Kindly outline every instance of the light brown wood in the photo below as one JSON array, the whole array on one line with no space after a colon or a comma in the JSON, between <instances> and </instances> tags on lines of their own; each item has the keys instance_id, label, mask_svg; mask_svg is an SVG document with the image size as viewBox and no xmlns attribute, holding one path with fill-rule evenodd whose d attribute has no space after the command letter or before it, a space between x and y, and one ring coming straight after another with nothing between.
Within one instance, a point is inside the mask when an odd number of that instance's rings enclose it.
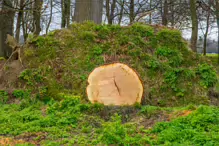
<instances>
[{"instance_id":1,"label":"light brown wood","mask_svg":"<svg viewBox=\"0 0 219 146\"><path fill-rule=\"evenodd\" d=\"M143 86L141 81L135 71L126 65L121 63L113 63L115 64L104 65L97 68L93 70L93 71L89 76L88 80L89 86L88 84L87 91L88 99L93 103L101 103L105 105L132 105L136 103L136 102L140 104L143 93Z\"/></svg>"}]
</instances>

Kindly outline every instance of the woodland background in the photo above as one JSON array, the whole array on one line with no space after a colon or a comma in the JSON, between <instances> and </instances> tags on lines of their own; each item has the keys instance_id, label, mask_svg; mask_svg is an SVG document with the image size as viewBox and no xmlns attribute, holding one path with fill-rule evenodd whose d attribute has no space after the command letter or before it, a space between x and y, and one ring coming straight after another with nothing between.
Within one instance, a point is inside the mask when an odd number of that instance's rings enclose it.
<instances>
[{"instance_id":1,"label":"woodland background","mask_svg":"<svg viewBox=\"0 0 219 146\"><path fill-rule=\"evenodd\" d=\"M23 43L27 40L29 33L36 36L46 34L53 29L66 28L73 22L81 22L85 20L90 20L98 23L124 25L129 25L135 22L142 22L147 24L162 25L178 29L182 31L186 39L191 42L191 48L194 52L198 51L200 53L218 53L217 45L219 22L219 0L0 0L0 56L7 57L11 54L10 48L5 43L7 33L15 37L20 43Z\"/></svg>"}]
</instances>

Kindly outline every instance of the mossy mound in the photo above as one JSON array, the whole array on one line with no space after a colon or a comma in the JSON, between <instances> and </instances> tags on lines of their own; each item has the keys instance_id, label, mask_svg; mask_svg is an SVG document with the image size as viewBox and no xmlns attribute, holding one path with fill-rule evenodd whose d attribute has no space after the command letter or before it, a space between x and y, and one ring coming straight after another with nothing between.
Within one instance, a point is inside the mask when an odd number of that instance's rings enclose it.
<instances>
[{"instance_id":1,"label":"mossy mound","mask_svg":"<svg viewBox=\"0 0 219 146\"><path fill-rule=\"evenodd\" d=\"M145 91L144 96L144 103L151 105L168 106L172 106L185 105L189 103L202 104L209 104L210 102L208 95L209 88L213 87L217 81L216 72L206 59L190 51L186 43L183 39L180 32L177 30L156 26L151 26L140 24L135 24L131 26L123 27L115 25L110 26L106 25L96 25L90 22L80 24L72 24L69 29L56 30L45 36L41 36L37 38L30 39L29 44L25 45L24 56L24 61L27 69L22 72L19 77L19 82L16 82L16 88L27 88L38 97L42 99L59 98L59 93L65 93L82 96L84 100L87 99L85 91L87 84L87 78L90 72L96 67L105 64L115 62L119 62L127 64L138 72L144 84Z\"/></svg>"}]
</instances>

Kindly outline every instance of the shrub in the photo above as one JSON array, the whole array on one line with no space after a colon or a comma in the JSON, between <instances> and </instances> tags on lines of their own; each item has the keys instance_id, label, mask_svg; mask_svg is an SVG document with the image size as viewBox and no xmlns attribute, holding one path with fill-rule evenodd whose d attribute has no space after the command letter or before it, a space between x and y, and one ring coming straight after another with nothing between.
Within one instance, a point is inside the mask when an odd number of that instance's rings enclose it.
<instances>
[{"instance_id":1,"label":"shrub","mask_svg":"<svg viewBox=\"0 0 219 146\"><path fill-rule=\"evenodd\" d=\"M139 33L141 37L150 37L154 35L154 29L151 27L147 25L144 25L137 23L131 26L131 30L133 33L134 34Z\"/></svg>"},{"instance_id":2,"label":"shrub","mask_svg":"<svg viewBox=\"0 0 219 146\"><path fill-rule=\"evenodd\" d=\"M13 94L14 97L22 99L26 98L30 98L31 94L30 91L18 90L14 90L12 94Z\"/></svg>"},{"instance_id":3,"label":"shrub","mask_svg":"<svg viewBox=\"0 0 219 146\"><path fill-rule=\"evenodd\" d=\"M217 76L216 72L213 68L213 67L207 64L199 64L197 68L197 74L200 75L201 81L200 80L200 85L204 87L204 88L208 88L214 86L216 84L217 80Z\"/></svg>"},{"instance_id":4,"label":"shrub","mask_svg":"<svg viewBox=\"0 0 219 146\"><path fill-rule=\"evenodd\" d=\"M171 49L164 47L160 47L162 48L158 48L155 53L158 57L159 58L163 59L161 58L163 57L168 60L169 64L174 67L176 67L180 66L183 60L183 59L182 55L180 51L175 49Z\"/></svg>"},{"instance_id":5,"label":"shrub","mask_svg":"<svg viewBox=\"0 0 219 146\"><path fill-rule=\"evenodd\" d=\"M41 70L39 69L28 69L24 70L24 71L20 73L19 78L25 81L28 85L32 85L33 87L34 83L38 82L38 83L43 81L43 77L41 73Z\"/></svg>"},{"instance_id":6,"label":"shrub","mask_svg":"<svg viewBox=\"0 0 219 146\"><path fill-rule=\"evenodd\" d=\"M8 101L9 97L8 93L5 91L4 90L0 90L0 103L6 103Z\"/></svg>"},{"instance_id":7,"label":"shrub","mask_svg":"<svg viewBox=\"0 0 219 146\"><path fill-rule=\"evenodd\" d=\"M120 116L116 114L112 117L111 121L112 120L111 122L107 122L103 124L103 127L100 134L99 139L99 140L101 144L112 145L119 145L124 146L135 145L137 146L149 144L150 142L149 138L143 136L138 134L136 134L137 130L135 126L136 125L126 125L122 124L122 121Z\"/></svg>"}]
</instances>

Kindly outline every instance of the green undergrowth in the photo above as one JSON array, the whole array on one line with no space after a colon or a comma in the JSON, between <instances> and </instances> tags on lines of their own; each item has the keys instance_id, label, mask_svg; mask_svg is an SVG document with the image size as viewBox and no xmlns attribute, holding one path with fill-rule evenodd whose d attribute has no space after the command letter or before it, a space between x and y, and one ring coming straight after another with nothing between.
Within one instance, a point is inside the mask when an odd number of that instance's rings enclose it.
<instances>
[{"instance_id":1,"label":"green undergrowth","mask_svg":"<svg viewBox=\"0 0 219 146\"><path fill-rule=\"evenodd\" d=\"M189 145L204 145L215 146L219 144L219 108L211 106L199 106L189 105L185 107L171 107L165 108L153 106L142 106L138 105L131 107L118 107L110 106L106 107L99 104L91 104L85 103L77 96L68 95L62 94L62 100L60 101L51 100L46 104L39 100L32 100L24 98L18 100L21 102L14 104L0 104L0 135L6 137L10 137L15 139L28 140L27 143L33 143L47 146L54 145L119 145L123 146L138 145Z\"/></svg>"},{"instance_id":2,"label":"green undergrowth","mask_svg":"<svg viewBox=\"0 0 219 146\"><path fill-rule=\"evenodd\" d=\"M137 24L125 27L114 25L96 25L90 22L86 22L82 24L72 24L69 29L56 30L50 33L46 36L41 36L29 39L29 44L25 45L24 57L24 61L27 68L19 75L19 81L15 83L16 88L21 88L25 87L32 91L32 93L37 94L40 99L48 99L52 98L59 99L57 95L61 92L80 96L87 101L86 93L87 79L89 74L95 67L114 62L119 62L127 64L138 72L144 85L144 102L151 105L168 106L179 106L186 105L190 103L199 104L209 104L210 102L208 95L209 88L214 87L217 81L215 69L207 59L188 50L187 43L183 40L179 31L162 27Z\"/></svg>"}]
</instances>

